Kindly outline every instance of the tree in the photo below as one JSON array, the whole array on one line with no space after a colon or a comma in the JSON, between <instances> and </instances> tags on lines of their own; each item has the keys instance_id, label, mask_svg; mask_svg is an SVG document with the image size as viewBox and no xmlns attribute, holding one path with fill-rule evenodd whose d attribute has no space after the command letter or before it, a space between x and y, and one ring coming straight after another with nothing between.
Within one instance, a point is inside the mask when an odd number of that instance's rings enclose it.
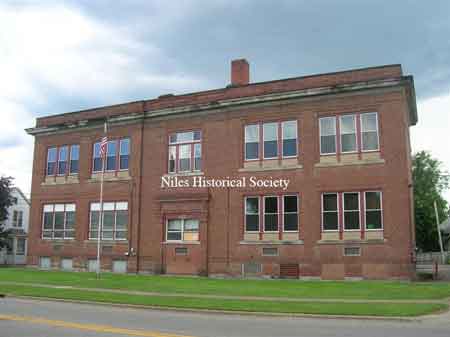
<instances>
[{"instance_id":1,"label":"tree","mask_svg":"<svg viewBox=\"0 0 450 337\"><path fill-rule=\"evenodd\" d=\"M4 229L3 226L4 222L8 219L9 214L8 213L8 209L14 202L13 198L11 194L12 182L12 177L0 177L0 249L7 245L7 239L9 235L9 231Z\"/></svg>"},{"instance_id":2,"label":"tree","mask_svg":"<svg viewBox=\"0 0 450 337\"><path fill-rule=\"evenodd\" d=\"M422 151L415 154L413 158L414 205L415 209L416 237L416 243L418 248L424 251L439 251L439 245L434 206L436 200L440 222L444 221L449 215L448 203L443 196L443 192L449 188L450 179L448 174L442 167L442 163L438 160L432 157L430 152Z\"/></svg>"}]
</instances>

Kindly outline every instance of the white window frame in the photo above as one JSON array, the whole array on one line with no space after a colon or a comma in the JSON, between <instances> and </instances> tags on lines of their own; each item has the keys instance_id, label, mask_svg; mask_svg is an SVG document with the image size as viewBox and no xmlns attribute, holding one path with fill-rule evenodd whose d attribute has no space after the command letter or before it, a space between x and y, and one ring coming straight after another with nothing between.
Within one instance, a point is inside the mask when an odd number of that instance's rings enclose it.
<instances>
[{"instance_id":1,"label":"white window frame","mask_svg":"<svg viewBox=\"0 0 450 337\"><path fill-rule=\"evenodd\" d=\"M280 212L279 197L278 195L267 195L263 196L263 210L262 208L263 214L263 228L262 228L264 233L278 233L280 229L279 216ZM269 215L277 214L277 230L275 231L266 231L265 228L265 217L266 213L265 209L265 199L268 198L272 198L275 197L277 201L277 213L267 213Z\"/></svg>"},{"instance_id":2,"label":"white window frame","mask_svg":"<svg viewBox=\"0 0 450 337\"><path fill-rule=\"evenodd\" d=\"M130 222L130 214L129 205L128 201L104 201L102 209L100 202L91 202L89 206L89 223L88 234L89 240L97 240L99 237L91 237L91 232L94 230L91 230L92 220L92 211L99 211L99 220L97 232L97 235L101 235L101 241L128 241L129 230ZM102 222L102 229L100 232L100 222L103 221L104 217L101 211L105 212L104 205L110 203L114 203L114 224L112 232L113 234L112 238L104 238L103 235L104 229L104 225ZM127 204L128 219L127 224L126 230L122 230L118 231L117 228L117 211L124 210L126 209L118 209L116 204ZM117 232L125 232L127 235L123 238L117 238L116 236ZM100 208L97 210L92 210L92 205L99 205Z\"/></svg>"},{"instance_id":3,"label":"white window frame","mask_svg":"<svg viewBox=\"0 0 450 337\"><path fill-rule=\"evenodd\" d=\"M76 203L72 203L67 203L44 204L42 204L42 214L41 235L42 240L75 240L76 236ZM69 231L66 229L67 223L67 206L71 206L74 205L75 221L73 230L70 230L74 232L74 237L66 237L66 232ZM52 228L51 232L53 237L44 237L44 232L48 232L48 230L44 230L44 226L45 214L51 212L45 212L45 206L51 206L52 208L53 219L52 224ZM57 205L62 205L64 208L64 229L60 230L55 230L55 209ZM59 232L63 232L63 237L54 237L55 231Z\"/></svg>"},{"instance_id":4,"label":"white window frame","mask_svg":"<svg viewBox=\"0 0 450 337\"><path fill-rule=\"evenodd\" d=\"M361 152L379 152L380 150L380 144L379 125L379 121L378 112L368 112L364 113L361 113L359 118L360 122L360 136L359 134L360 140ZM376 119L376 124L377 142L378 146L377 149L369 150L364 150L363 135L364 131L363 130L363 116L367 116L365 115L375 115ZM373 131L366 131L369 132L375 132Z\"/></svg>"},{"instance_id":5,"label":"white window frame","mask_svg":"<svg viewBox=\"0 0 450 337\"><path fill-rule=\"evenodd\" d=\"M258 161L260 160L261 146L260 141L261 143L261 135L260 133L261 131L262 133L260 124L256 123L257 124L246 124L244 127L244 161L249 161L247 162L254 161ZM258 138L257 142L258 146L258 151L257 158L249 159L247 159L247 155L246 146L247 142L246 133L246 127L256 126L258 131Z\"/></svg>"},{"instance_id":6,"label":"white window frame","mask_svg":"<svg viewBox=\"0 0 450 337\"><path fill-rule=\"evenodd\" d=\"M340 211L339 202L340 204L340 193L336 192L328 192L324 193L321 193L321 227L322 232L339 232L340 226L341 226ZM337 229L324 229L324 213L337 213L337 217L338 223ZM325 211L323 205L324 207L324 195L336 195L337 210L335 211Z\"/></svg>"},{"instance_id":7,"label":"white window frame","mask_svg":"<svg viewBox=\"0 0 450 337\"><path fill-rule=\"evenodd\" d=\"M263 160L270 160L277 159L280 157L280 153L279 152L280 148L279 144L280 140L279 130L280 126L280 122L274 121L276 122L266 122L261 124L262 126L262 152ZM265 154L265 138L264 125L268 125L269 124L275 124L276 126L275 131L276 129L276 135L277 151L277 155L273 157L266 157Z\"/></svg>"},{"instance_id":8,"label":"white window frame","mask_svg":"<svg viewBox=\"0 0 450 337\"><path fill-rule=\"evenodd\" d=\"M198 129L193 129L191 130L175 131L168 133L167 154L168 154L167 161L167 173L173 175L179 174L194 173L202 172L204 164L203 157L203 143L202 145L203 134L202 130ZM189 166L189 170L185 170L181 171L179 163L180 159L180 147L185 145L189 145L190 147ZM192 133L192 140L180 141L171 142L171 136L174 135L182 134L184 133ZM201 165L200 169L195 169L195 144L200 144L200 155ZM175 164L174 171L170 172L170 150L171 146L175 148ZM195 135L196 132L199 132L200 138L196 140Z\"/></svg>"},{"instance_id":9,"label":"white window frame","mask_svg":"<svg viewBox=\"0 0 450 337\"><path fill-rule=\"evenodd\" d=\"M282 224L283 232L288 233L298 233L300 228L299 213L300 215L299 202L299 198L298 194L284 194L286 195L281 195L282 219ZM297 214L297 230L286 230L285 227L285 220L284 215L287 214ZM293 196L297 197L296 198L297 208L297 212L289 212L285 213L284 208L285 201L285 197L291 197Z\"/></svg>"},{"instance_id":10,"label":"white window frame","mask_svg":"<svg viewBox=\"0 0 450 337\"><path fill-rule=\"evenodd\" d=\"M80 166L79 167L80 161L80 145L78 144L73 144L69 146L68 165L67 174L72 176L77 175L79 174ZM72 160L73 162L72 155L72 150L74 147L78 147L78 160L77 158L78 164L78 171L76 172L71 172L72 168Z\"/></svg>"},{"instance_id":11,"label":"white window frame","mask_svg":"<svg viewBox=\"0 0 450 337\"><path fill-rule=\"evenodd\" d=\"M189 244L194 243L199 243L200 241L200 220L197 218L193 218L190 217L186 218L174 218L166 219L165 238L165 242L170 243L185 243ZM198 221L198 229L197 233L198 233L199 240L194 241L185 241L184 239L185 225L185 221L187 220L194 220ZM181 222L181 240L169 240L168 237L169 230L168 229L168 222L172 220L180 220ZM176 231L172 231L170 232L174 232Z\"/></svg>"},{"instance_id":12,"label":"white window frame","mask_svg":"<svg viewBox=\"0 0 450 337\"><path fill-rule=\"evenodd\" d=\"M383 231L384 229L384 225L383 206L383 192L379 190L366 190L368 191L364 191L363 195L364 201L364 227L365 231ZM381 228L375 229L368 229L366 226L366 214L367 210L366 199L366 193L370 193L371 192L375 192L380 193L380 209L370 209L370 211L380 211L381 213Z\"/></svg>"},{"instance_id":13,"label":"white window frame","mask_svg":"<svg viewBox=\"0 0 450 337\"><path fill-rule=\"evenodd\" d=\"M337 116L325 116L323 117L319 117L319 139L320 155L326 156L327 155L336 155L337 153L338 148L337 145ZM322 150L322 143L321 141L322 137L322 133L321 120L323 120L324 119L334 119L335 131L335 135L334 133L335 139L335 152L323 153Z\"/></svg>"},{"instance_id":14,"label":"white window frame","mask_svg":"<svg viewBox=\"0 0 450 337\"><path fill-rule=\"evenodd\" d=\"M118 141L118 147L119 145L118 152L118 156L117 171L128 171L130 166L131 150L131 139L128 137L123 137L125 138L120 138ZM121 169L120 165L121 159L124 156L128 156L128 168L122 169ZM128 154L122 154L121 151L121 146L123 141L128 141Z\"/></svg>"},{"instance_id":15,"label":"white window frame","mask_svg":"<svg viewBox=\"0 0 450 337\"><path fill-rule=\"evenodd\" d=\"M287 120L280 122L281 126L281 158L285 159L292 158L297 158L299 154L299 149L298 142L299 144L298 137L298 121L294 119L295 120ZM283 150L284 134L284 129L283 125L286 123L290 123L288 122L295 122L295 133L296 137L295 140L296 150L296 154L291 156L284 156Z\"/></svg>"},{"instance_id":16,"label":"white window frame","mask_svg":"<svg viewBox=\"0 0 450 337\"><path fill-rule=\"evenodd\" d=\"M340 130L340 135L339 133L340 141L340 153L345 154L358 153L358 144L357 115L355 114L345 114L339 116ZM350 134L354 135L355 143L355 150L351 151L343 151L343 145L342 136L345 135L350 135ZM349 117L353 117L354 133L343 133L342 130L342 118Z\"/></svg>"},{"instance_id":17,"label":"white window frame","mask_svg":"<svg viewBox=\"0 0 450 337\"><path fill-rule=\"evenodd\" d=\"M342 207L343 213L342 220L343 224L342 225L343 231L348 232L360 232L362 227L361 218L361 193L359 192L342 192ZM347 212L358 212L359 218L359 228L357 229L346 229L345 218L345 213ZM345 207L345 195L348 194L357 194L358 196L358 210L346 210Z\"/></svg>"},{"instance_id":18,"label":"white window frame","mask_svg":"<svg viewBox=\"0 0 450 337\"><path fill-rule=\"evenodd\" d=\"M259 233L260 229L261 217L260 210L260 206L261 200L260 196L245 196L244 201L244 214L245 218L244 220L245 232L248 233ZM248 214L246 204L247 206L247 199L257 199L258 201L258 209L256 214L258 215L258 230L254 231L247 231L247 215L256 215L254 214Z\"/></svg>"}]
</instances>

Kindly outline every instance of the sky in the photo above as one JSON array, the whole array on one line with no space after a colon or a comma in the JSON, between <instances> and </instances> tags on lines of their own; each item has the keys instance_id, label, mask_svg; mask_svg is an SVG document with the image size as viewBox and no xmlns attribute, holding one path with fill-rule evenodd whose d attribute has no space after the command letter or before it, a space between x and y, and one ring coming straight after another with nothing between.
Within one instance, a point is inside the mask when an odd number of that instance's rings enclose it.
<instances>
[{"instance_id":1,"label":"sky","mask_svg":"<svg viewBox=\"0 0 450 337\"><path fill-rule=\"evenodd\" d=\"M450 126L450 1L319 0L265 1L194 0L172 1L131 0L123 1L84 0L76 1L16 1L1 0L0 8L0 175L15 176L15 184L26 193L30 193L33 150L33 138L25 133L24 129L35 125L35 117L148 98L170 93L176 94L223 87L229 84L230 60L245 57L250 63L251 81L255 82L377 65L401 63L404 73L414 75L418 107L419 123L411 129L413 151L428 150L450 170L449 132ZM450 202L450 191L445 195Z\"/></svg>"}]
</instances>

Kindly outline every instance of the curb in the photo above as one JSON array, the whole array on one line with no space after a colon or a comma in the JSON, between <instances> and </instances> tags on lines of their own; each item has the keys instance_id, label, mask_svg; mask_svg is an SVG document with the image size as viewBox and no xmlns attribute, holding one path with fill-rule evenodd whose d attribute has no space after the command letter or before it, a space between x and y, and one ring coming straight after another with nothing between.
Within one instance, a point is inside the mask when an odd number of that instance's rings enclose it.
<instances>
[{"instance_id":1,"label":"curb","mask_svg":"<svg viewBox=\"0 0 450 337\"><path fill-rule=\"evenodd\" d=\"M218 314L232 315L241 316L241 315L257 317L269 317L278 318L278 317L293 318L333 319L360 320L392 321L411 322L420 322L422 318L432 315L437 315L448 311L449 309L429 314L413 317L383 316L344 315L310 314L282 313L253 312L247 311L237 311L208 309L196 309L156 306L152 306L128 304L115 303L80 300L74 300L44 297L13 295L5 294L4 297L23 299L28 299L42 301L60 302L65 303L86 304L112 307L145 310L167 311L185 313Z\"/></svg>"}]
</instances>

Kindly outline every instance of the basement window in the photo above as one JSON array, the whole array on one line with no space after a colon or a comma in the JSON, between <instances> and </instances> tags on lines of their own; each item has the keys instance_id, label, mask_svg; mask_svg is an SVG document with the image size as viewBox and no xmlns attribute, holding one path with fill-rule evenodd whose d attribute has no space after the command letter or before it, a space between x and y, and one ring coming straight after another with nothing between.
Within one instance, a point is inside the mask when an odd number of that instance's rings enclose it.
<instances>
[{"instance_id":1,"label":"basement window","mask_svg":"<svg viewBox=\"0 0 450 337\"><path fill-rule=\"evenodd\" d=\"M179 255L184 256L188 255L188 251L187 247L176 247L175 250L175 255Z\"/></svg>"},{"instance_id":2,"label":"basement window","mask_svg":"<svg viewBox=\"0 0 450 337\"><path fill-rule=\"evenodd\" d=\"M267 248L262 248L262 255L265 256L278 256L278 248L266 247Z\"/></svg>"},{"instance_id":3,"label":"basement window","mask_svg":"<svg viewBox=\"0 0 450 337\"><path fill-rule=\"evenodd\" d=\"M360 247L344 247L344 256L360 256Z\"/></svg>"}]
</instances>

